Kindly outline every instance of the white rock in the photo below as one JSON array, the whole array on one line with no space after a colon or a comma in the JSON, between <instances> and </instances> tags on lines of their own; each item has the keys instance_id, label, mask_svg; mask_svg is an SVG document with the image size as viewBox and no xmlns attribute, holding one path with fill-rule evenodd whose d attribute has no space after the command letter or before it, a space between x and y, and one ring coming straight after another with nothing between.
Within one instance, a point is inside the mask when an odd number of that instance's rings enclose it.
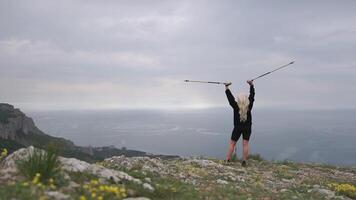
<instances>
[{"instance_id":1,"label":"white rock","mask_svg":"<svg viewBox=\"0 0 356 200\"><path fill-rule=\"evenodd\" d=\"M33 153L34 149L33 145L29 147L20 149L7 156L3 162L3 164L2 169L8 172L9 173L16 173L17 171L16 161L25 159L26 158L31 154Z\"/></svg>"},{"instance_id":2,"label":"white rock","mask_svg":"<svg viewBox=\"0 0 356 200\"><path fill-rule=\"evenodd\" d=\"M84 172L88 173L93 174L99 177L99 178L112 179L116 182L118 182L121 180L133 181L133 182L141 185L142 181L131 176L124 172L110 169L108 169L100 165L94 164L90 164L86 162L73 158L68 158L60 157L61 167L63 170L77 172Z\"/></svg>"},{"instance_id":3,"label":"white rock","mask_svg":"<svg viewBox=\"0 0 356 200\"><path fill-rule=\"evenodd\" d=\"M74 158L68 158L60 157L59 159L61 163L61 168L68 171L75 172L83 172L88 170L91 164L88 163Z\"/></svg>"},{"instance_id":4,"label":"white rock","mask_svg":"<svg viewBox=\"0 0 356 200\"><path fill-rule=\"evenodd\" d=\"M144 180L149 183L151 183L151 178L147 177L144 179Z\"/></svg>"},{"instance_id":5,"label":"white rock","mask_svg":"<svg viewBox=\"0 0 356 200\"><path fill-rule=\"evenodd\" d=\"M143 186L143 188L153 192L155 190L150 184L146 183L144 183Z\"/></svg>"},{"instance_id":6,"label":"white rock","mask_svg":"<svg viewBox=\"0 0 356 200\"><path fill-rule=\"evenodd\" d=\"M66 171L77 172L84 172L96 175L100 178L108 179L112 179L116 182L123 180L131 181L138 184L142 184L142 181L131 176L124 172L110 169L108 169L100 165L95 164L91 164L74 158L69 158L59 157L60 165L62 169ZM35 148L31 145L30 147L24 148L18 150L6 157L3 163L1 171L10 174L16 173L17 171L16 160L22 160L28 157L32 153L33 153ZM44 150L39 150L42 151Z\"/></svg>"},{"instance_id":7,"label":"white rock","mask_svg":"<svg viewBox=\"0 0 356 200\"><path fill-rule=\"evenodd\" d=\"M228 182L224 180L220 179L219 178L216 182L219 184L224 184L222 185L228 184Z\"/></svg>"}]
</instances>

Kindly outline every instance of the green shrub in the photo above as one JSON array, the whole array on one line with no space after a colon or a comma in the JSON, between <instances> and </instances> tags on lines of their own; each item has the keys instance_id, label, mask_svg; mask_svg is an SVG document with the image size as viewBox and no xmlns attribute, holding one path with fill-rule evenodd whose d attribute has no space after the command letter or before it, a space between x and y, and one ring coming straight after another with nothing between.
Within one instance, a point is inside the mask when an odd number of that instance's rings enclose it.
<instances>
[{"instance_id":1,"label":"green shrub","mask_svg":"<svg viewBox=\"0 0 356 200\"><path fill-rule=\"evenodd\" d=\"M47 151L40 150L35 148L33 152L26 159L22 160L18 160L16 163L19 170L28 180L36 180L43 183L47 183L50 179L53 179L58 178L60 171L60 164L58 158L58 152L56 148L52 146L47 148Z\"/></svg>"}]
</instances>

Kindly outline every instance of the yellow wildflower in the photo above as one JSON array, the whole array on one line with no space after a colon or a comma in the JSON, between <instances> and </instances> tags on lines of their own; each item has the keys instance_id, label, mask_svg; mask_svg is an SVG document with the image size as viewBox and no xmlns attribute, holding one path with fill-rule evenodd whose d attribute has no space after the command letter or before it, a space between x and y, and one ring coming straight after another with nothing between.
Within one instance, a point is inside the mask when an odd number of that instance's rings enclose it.
<instances>
[{"instance_id":1,"label":"yellow wildflower","mask_svg":"<svg viewBox=\"0 0 356 200\"><path fill-rule=\"evenodd\" d=\"M79 200L87 200L85 196L83 195L81 196L80 196Z\"/></svg>"},{"instance_id":2,"label":"yellow wildflower","mask_svg":"<svg viewBox=\"0 0 356 200\"><path fill-rule=\"evenodd\" d=\"M40 173L37 173L33 179L32 182L33 184L37 184L39 181L39 179L41 175Z\"/></svg>"},{"instance_id":3,"label":"yellow wildflower","mask_svg":"<svg viewBox=\"0 0 356 200\"><path fill-rule=\"evenodd\" d=\"M1 153L0 157L2 158L6 157L8 153L7 149L4 148L2 152Z\"/></svg>"},{"instance_id":4,"label":"yellow wildflower","mask_svg":"<svg viewBox=\"0 0 356 200\"><path fill-rule=\"evenodd\" d=\"M56 190L56 186L54 184L50 184L49 187L54 190L55 188Z\"/></svg>"},{"instance_id":5,"label":"yellow wildflower","mask_svg":"<svg viewBox=\"0 0 356 200\"><path fill-rule=\"evenodd\" d=\"M106 188L102 185L100 185L99 189L100 191L104 191L105 189Z\"/></svg>"},{"instance_id":6,"label":"yellow wildflower","mask_svg":"<svg viewBox=\"0 0 356 200\"><path fill-rule=\"evenodd\" d=\"M29 183L28 182L24 182L23 184L22 182L22 186L29 186Z\"/></svg>"},{"instance_id":7,"label":"yellow wildflower","mask_svg":"<svg viewBox=\"0 0 356 200\"><path fill-rule=\"evenodd\" d=\"M343 184L331 183L333 184L328 184L328 186L332 188L337 192L353 198L356 198L356 187L355 185L347 184Z\"/></svg>"},{"instance_id":8,"label":"yellow wildflower","mask_svg":"<svg viewBox=\"0 0 356 200\"><path fill-rule=\"evenodd\" d=\"M98 181L96 180L91 180L91 184L93 185L97 185L98 183Z\"/></svg>"},{"instance_id":9,"label":"yellow wildflower","mask_svg":"<svg viewBox=\"0 0 356 200\"><path fill-rule=\"evenodd\" d=\"M46 200L48 198L46 196L42 196L38 199L41 200Z\"/></svg>"}]
</instances>

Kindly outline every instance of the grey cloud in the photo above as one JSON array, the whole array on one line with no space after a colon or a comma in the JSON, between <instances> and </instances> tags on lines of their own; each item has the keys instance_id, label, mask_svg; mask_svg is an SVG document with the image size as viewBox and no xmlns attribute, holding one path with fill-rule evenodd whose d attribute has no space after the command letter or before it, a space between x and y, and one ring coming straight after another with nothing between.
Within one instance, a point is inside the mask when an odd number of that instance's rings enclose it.
<instances>
[{"instance_id":1,"label":"grey cloud","mask_svg":"<svg viewBox=\"0 0 356 200\"><path fill-rule=\"evenodd\" d=\"M81 103L88 105L120 105L126 107L204 105L214 106L226 104L222 88L214 86L183 84L182 79L231 80L235 91L247 91L245 80L295 59L297 63L288 70L284 70L256 83L258 101L255 106L281 106L287 108L328 108L335 107L334 102L341 100L342 106L354 107L356 89L353 86L356 82L353 78L356 74L354 53L356 49L355 1L344 1L340 3L333 1L267 1L125 1L14 1L0 1L0 58L1 100L30 105L50 104L57 100L56 105L75 107Z\"/></svg>"}]
</instances>

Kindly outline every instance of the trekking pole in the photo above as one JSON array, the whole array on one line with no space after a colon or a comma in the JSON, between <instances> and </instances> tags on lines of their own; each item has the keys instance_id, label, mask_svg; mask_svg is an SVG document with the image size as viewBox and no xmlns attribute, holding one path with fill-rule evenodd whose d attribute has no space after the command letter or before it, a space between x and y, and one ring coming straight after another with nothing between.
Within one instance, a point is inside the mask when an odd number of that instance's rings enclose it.
<instances>
[{"instance_id":1,"label":"trekking pole","mask_svg":"<svg viewBox=\"0 0 356 200\"><path fill-rule=\"evenodd\" d=\"M296 61L293 61L289 63L278 68L263 74L251 80L253 81L269 74L279 70L283 68L287 67L295 62Z\"/></svg>"},{"instance_id":2,"label":"trekking pole","mask_svg":"<svg viewBox=\"0 0 356 200\"><path fill-rule=\"evenodd\" d=\"M217 84L222 84L226 85L227 84L231 84L231 82L222 82L208 81L204 81L190 80L184 80L184 82L189 82L202 83Z\"/></svg>"}]
</instances>

